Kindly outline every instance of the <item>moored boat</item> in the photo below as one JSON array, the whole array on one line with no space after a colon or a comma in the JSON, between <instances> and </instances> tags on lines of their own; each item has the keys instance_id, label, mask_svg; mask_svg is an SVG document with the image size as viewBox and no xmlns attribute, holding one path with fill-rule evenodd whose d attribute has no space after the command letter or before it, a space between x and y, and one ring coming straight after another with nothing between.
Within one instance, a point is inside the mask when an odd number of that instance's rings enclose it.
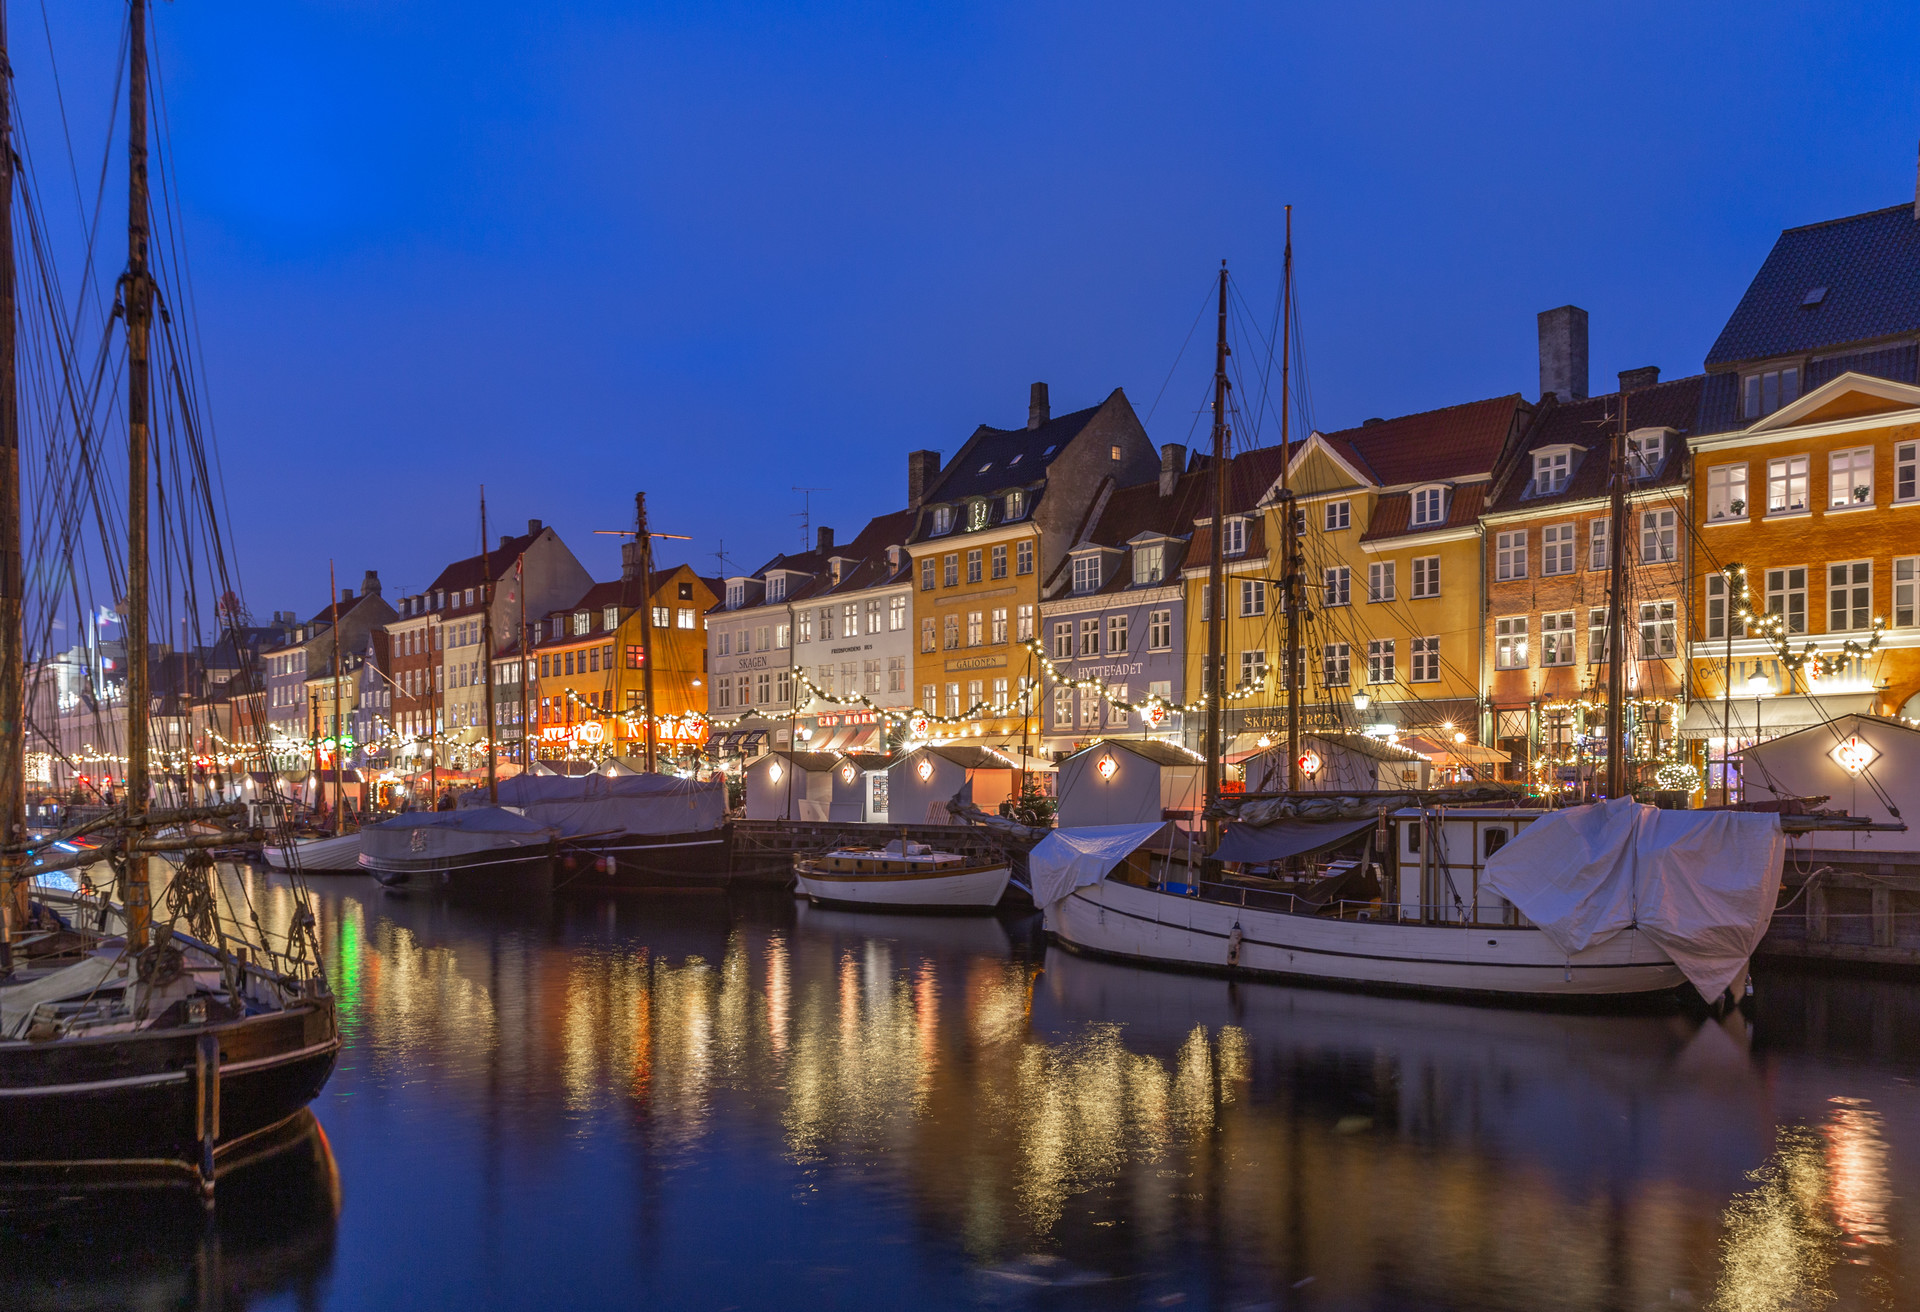
<instances>
[{"instance_id":1,"label":"moored boat","mask_svg":"<svg viewBox=\"0 0 1920 1312\"><path fill-rule=\"evenodd\" d=\"M363 828L359 864L387 888L456 892L543 892L551 889L558 831L505 807L481 807L403 815Z\"/></svg>"},{"instance_id":2,"label":"moored boat","mask_svg":"<svg viewBox=\"0 0 1920 1312\"><path fill-rule=\"evenodd\" d=\"M958 854L934 851L929 845L894 839L881 849L841 848L816 856L795 858L793 866L797 889L819 904L899 910L989 910L999 904L1011 875L1005 860L969 858Z\"/></svg>"},{"instance_id":3,"label":"moored boat","mask_svg":"<svg viewBox=\"0 0 1920 1312\"><path fill-rule=\"evenodd\" d=\"M353 833L291 840L287 842L263 845L262 852L265 863L277 870L298 870L305 873L362 873L363 869L358 860L362 847L361 834Z\"/></svg>"},{"instance_id":4,"label":"moored boat","mask_svg":"<svg viewBox=\"0 0 1920 1312\"><path fill-rule=\"evenodd\" d=\"M556 881L569 887L624 889L724 888L731 877L725 826L726 796L723 784L656 773L634 773L617 775L556 776L523 774L497 784L499 803L557 831L561 844ZM476 792L469 800L477 804L482 796Z\"/></svg>"}]
</instances>

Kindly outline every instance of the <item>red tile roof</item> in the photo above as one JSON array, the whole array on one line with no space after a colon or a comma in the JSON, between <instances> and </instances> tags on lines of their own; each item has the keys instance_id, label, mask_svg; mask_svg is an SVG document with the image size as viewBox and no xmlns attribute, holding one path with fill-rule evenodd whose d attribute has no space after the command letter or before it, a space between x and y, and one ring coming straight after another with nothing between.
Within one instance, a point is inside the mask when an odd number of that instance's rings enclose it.
<instances>
[{"instance_id":1,"label":"red tile roof","mask_svg":"<svg viewBox=\"0 0 1920 1312\"><path fill-rule=\"evenodd\" d=\"M1443 524L1414 526L1409 524L1411 493L1398 493L1382 496L1376 501L1370 521L1361 541L1370 542L1400 536L1442 531L1475 524L1481 512L1489 485L1483 481L1458 486L1451 494L1447 520Z\"/></svg>"},{"instance_id":2,"label":"red tile roof","mask_svg":"<svg viewBox=\"0 0 1920 1312\"><path fill-rule=\"evenodd\" d=\"M1518 393L1395 418L1323 435L1331 443L1346 444L1384 486L1390 487L1490 474L1516 425L1531 410Z\"/></svg>"}]
</instances>

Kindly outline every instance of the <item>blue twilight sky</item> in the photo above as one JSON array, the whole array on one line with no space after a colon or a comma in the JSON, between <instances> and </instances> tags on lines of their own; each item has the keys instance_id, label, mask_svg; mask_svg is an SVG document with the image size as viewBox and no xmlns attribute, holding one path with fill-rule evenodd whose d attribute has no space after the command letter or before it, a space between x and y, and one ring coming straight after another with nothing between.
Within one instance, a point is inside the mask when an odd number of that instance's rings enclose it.
<instances>
[{"instance_id":1,"label":"blue twilight sky","mask_svg":"<svg viewBox=\"0 0 1920 1312\"><path fill-rule=\"evenodd\" d=\"M1313 418L1323 429L1537 386L1534 312L1571 301L1591 311L1594 390L1631 365L1692 372L1780 228L1910 200L1920 126L1920 6L1834 3L1268 4L1003 3L974 5L184 0L156 7L158 48L221 450L252 610L318 608L331 554L347 582L377 567L390 593L421 588L447 559L477 546L476 486L485 481L496 526L545 518L599 578L617 572L616 540L587 533L628 524L633 490L648 490L655 528L693 535L688 557L710 573L721 545L741 570L800 543L798 486L813 486L814 518L845 535L904 500L905 452L926 445L951 455L977 423L1022 424L1029 382L1048 380L1056 413L1125 387L1158 443L1203 435L1211 320L1180 353L1222 256L1262 325L1276 297L1284 203L1295 204L1297 271ZM86 0L49 8L68 121L91 189L123 4ZM41 10L13 6L25 132L45 163L61 149Z\"/></svg>"}]
</instances>

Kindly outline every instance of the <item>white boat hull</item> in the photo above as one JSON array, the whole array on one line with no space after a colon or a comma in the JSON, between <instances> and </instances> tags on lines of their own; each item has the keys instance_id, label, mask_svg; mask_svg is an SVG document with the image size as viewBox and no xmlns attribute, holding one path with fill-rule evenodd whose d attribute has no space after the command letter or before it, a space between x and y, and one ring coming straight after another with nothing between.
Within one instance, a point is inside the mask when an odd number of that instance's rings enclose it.
<instances>
[{"instance_id":1,"label":"white boat hull","mask_svg":"<svg viewBox=\"0 0 1920 1312\"><path fill-rule=\"evenodd\" d=\"M1331 919L1223 904L1108 880L1081 887L1046 910L1045 925L1064 945L1092 952L1186 968L1316 980L1365 988L1522 997L1630 996L1670 991L1685 981L1680 968L1635 928L1568 958L1537 929L1478 926L1440 926ZM1237 963L1229 963L1234 928L1240 929Z\"/></svg>"},{"instance_id":2,"label":"white boat hull","mask_svg":"<svg viewBox=\"0 0 1920 1312\"><path fill-rule=\"evenodd\" d=\"M839 875L795 871L797 889L817 901L874 907L988 909L998 905L1010 878L1008 866L969 869L951 874L928 873Z\"/></svg>"},{"instance_id":3,"label":"white boat hull","mask_svg":"<svg viewBox=\"0 0 1920 1312\"><path fill-rule=\"evenodd\" d=\"M289 845L268 845L263 848L263 858L270 867L282 870L292 870L296 856L300 871L314 873L362 873L359 858L362 847L361 836L358 832L319 839L297 841Z\"/></svg>"}]
</instances>

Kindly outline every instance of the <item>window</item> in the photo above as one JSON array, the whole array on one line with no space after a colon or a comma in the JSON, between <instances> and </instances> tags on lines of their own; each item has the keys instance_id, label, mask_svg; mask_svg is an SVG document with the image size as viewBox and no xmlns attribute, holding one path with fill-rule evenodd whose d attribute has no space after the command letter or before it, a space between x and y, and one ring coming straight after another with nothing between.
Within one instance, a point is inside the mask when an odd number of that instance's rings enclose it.
<instances>
[{"instance_id":1,"label":"window","mask_svg":"<svg viewBox=\"0 0 1920 1312\"><path fill-rule=\"evenodd\" d=\"M1708 522L1745 518L1747 510L1747 488L1748 466L1743 464L1712 467L1708 472Z\"/></svg>"},{"instance_id":2,"label":"window","mask_svg":"<svg viewBox=\"0 0 1920 1312\"><path fill-rule=\"evenodd\" d=\"M1641 515L1641 559L1643 563L1671 562L1677 558L1676 525L1677 513L1674 509L1644 510Z\"/></svg>"},{"instance_id":3,"label":"window","mask_svg":"<svg viewBox=\"0 0 1920 1312\"><path fill-rule=\"evenodd\" d=\"M966 709L968 714L976 714L985 701L984 694L984 684L982 680L970 680L967 686L967 698Z\"/></svg>"},{"instance_id":4,"label":"window","mask_svg":"<svg viewBox=\"0 0 1920 1312\"><path fill-rule=\"evenodd\" d=\"M1002 579L1007 577L1007 549L1004 543L991 547L990 558L990 574L993 579Z\"/></svg>"},{"instance_id":5,"label":"window","mask_svg":"<svg viewBox=\"0 0 1920 1312\"><path fill-rule=\"evenodd\" d=\"M570 676L575 675L576 655L572 652L566 652L564 656L564 674ZM584 652L580 657L584 662ZM584 672L584 666L582 666L582 672Z\"/></svg>"},{"instance_id":6,"label":"window","mask_svg":"<svg viewBox=\"0 0 1920 1312\"><path fill-rule=\"evenodd\" d=\"M1236 517L1224 520L1223 553L1230 556L1243 554L1246 550L1246 534L1247 520Z\"/></svg>"},{"instance_id":7,"label":"window","mask_svg":"<svg viewBox=\"0 0 1920 1312\"><path fill-rule=\"evenodd\" d=\"M1527 617L1509 617L1496 620L1496 669L1524 669L1528 664L1527 632L1528 622Z\"/></svg>"},{"instance_id":8,"label":"window","mask_svg":"<svg viewBox=\"0 0 1920 1312\"><path fill-rule=\"evenodd\" d=\"M1768 570L1765 575L1767 607L1768 613L1784 615L1787 631L1791 633L1807 632L1806 603L1807 571L1803 566Z\"/></svg>"},{"instance_id":9,"label":"window","mask_svg":"<svg viewBox=\"0 0 1920 1312\"><path fill-rule=\"evenodd\" d=\"M1369 563L1368 599L1370 603L1392 602L1396 600L1396 563L1391 561Z\"/></svg>"},{"instance_id":10,"label":"window","mask_svg":"<svg viewBox=\"0 0 1920 1312\"><path fill-rule=\"evenodd\" d=\"M888 610L888 631L902 631L906 626L908 601L905 595L897 595L890 599Z\"/></svg>"},{"instance_id":11,"label":"window","mask_svg":"<svg viewBox=\"0 0 1920 1312\"><path fill-rule=\"evenodd\" d=\"M1571 574L1575 567L1574 524L1549 525L1542 529L1542 541L1543 545L1541 571L1543 576Z\"/></svg>"},{"instance_id":12,"label":"window","mask_svg":"<svg viewBox=\"0 0 1920 1312\"><path fill-rule=\"evenodd\" d=\"M1440 593L1440 558L1436 556L1414 558L1412 563L1413 579L1411 595L1416 599L1438 597Z\"/></svg>"},{"instance_id":13,"label":"window","mask_svg":"<svg viewBox=\"0 0 1920 1312\"><path fill-rule=\"evenodd\" d=\"M1871 447L1832 452L1829 457L1830 481L1829 507L1834 508L1871 505L1873 498L1873 472L1874 452Z\"/></svg>"},{"instance_id":14,"label":"window","mask_svg":"<svg viewBox=\"0 0 1920 1312\"><path fill-rule=\"evenodd\" d=\"M1057 686L1053 695L1053 724L1056 729L1071 729L1073 725L1073 693L1071 688Z\"/></svg>"},{"instance_id":15,"label":"window","mask_svg":"<svg viewBox=\"0 0 1920 1312\"><path fill-rule=\"evenodd\" d=\"M782 573L774 573L767 576L766 589L766 598L770 601L784 600L786 591L786 576Z\"/></svg>"},{"instance_id":16,"label":"window","mask_svg":"<svg viewBox=\"0 0 1920 1312\"><path fill-rule=\"evenodd\" d=\"M1808 509L1808 458L1803 455L1768 461L1768 514L1800 512Z\"/></svg>"},{"instance_id":17,"label":"window","mask_svg":"<svg viewBox=\"0 0 1920 1312\"><path fill-rule=\"evenodd\" d=\"M1375 639L1368 642L1368 682L1374 684L1392 683L1395 679L1395 639Z\"/></svg>"},{"instance_id":18,"label":"window","mask_svg":"<svg viewBox=\"0 0 1920 1312\"><path fill-rule=\"evenodd\" d=\"M905 657L889 657L887 661L887 692L892 693L905 692L906 662Z\"/></svg>"},{"instance_id":19,"label":"window","mask_svg":"<svg viewBox=\"0 0 1920 1312\"><path fill-rule=\"evenodd\" d=\"M983 553L981 549L971 549L966 554L966 577L968 583L973 584L981 582L983 577Z\"/></svg>"},{"instance_id":20,"label":"window","mask_svg":"<svg viewBox=\"0 0 1920 1312\"><path fill-rule=\"evenodd\" d=\"M1165 550L1163 543L1135 547L1133 555L1133 580L1135 584L1156 584L1163 581Z\"/></svg>"},{"instance_id":21,"label":"window","mask_svg":"<svg viewBox=\"0 0 1920 1312\"><path fill-rule=\"evenodd\" d=\"M1007 493L1005 501L1005 518L1010 521L1023 517L1025 510L1025 491L1017 489Z\"/></svg>"},{"instance_id":22,"label":"window","mask_svg":"<svg viewBox=\"0 0 1920 1312\"><path fill-rule=\"evenodd\" d=\"M986 527L989 515L988 504L983 500L973 500L968 505L967 523L970 530L977 530Z\"/></svg>"},{"instance_id":23,"label":"window","mask_svg":"<svg viewBox=\"0 0 1920 1312\"><path fill-rule=\"evenodd\" d=\"M954 516L953 508L949 506L937 506L933 512L931 532L935 535L942 535L950 532L953 526Z\"/></svg>"},{"instance_id":24,"label":"window","mask_svg":"<svg viewBox=\"0 0 1920 1312\"><path fill-rule=\"evenodd\" d=\"M1023 575L1032 573L1034 568L1033 555L1033 544L1031 540L1016 543L1016 561L1015 570L1016 574Z\"/></svg>"},{"instance_id":25,"label":"window","mask_svg":"<svg viewBox=\"0 0 1920 1312\"><path fill-rule=\"evenodd\" d=\"M1323 685L1330 688L1348 686L1350 679L1350 644L1343 642L1326 644L1323 648Z\"/></svg>"},{"instance_id":26,"label":"window","mask_svg":"<svg viewBox=\"0 0 1920 1312\"><path fill-rule=\"evenodd\" d=\"M1906 442L1895 445L1894 478L1894 499L1896 503L1913 501L1920 498L1920 442Z\"/></svg>"},{"instance_id":27,"label":"window","mask_svg":"<svg viewBox=\"0 0 1920 1312\"><path fill-rule=\"evenodd\" d=\"M925 714L931 716L939 714L938 703L938 690L936 684L927 684L922 687L921 708Z\"/></svg>"},{"instance_id":28,"label":"window","mask_svg":"<svg viewBox=\"0 0 1920 1312\"><path fill-rule=\"evenodd\" d=\"M1589 522L1589 570L1598 571L1609 569L1611 561L1610 540L1610 521L1606 519L1594 519Z\"/></svg>"},{"instance_id":29,"label":"window","mask_svg":"<svg viewBox=\"0 0 1920 1312\"><path fill-rule=\"evenodd\" d=\"M1677 645L1675 619L1675 604L1671 601L1644 602L1639 606L1640 654L1641 659L1656 659L1671 658L1677 654Z\"/></svg>"},{"instance_id":30,"label":"window","mask_svg":"<svg viewBox=\"0 0 1920 1312\"><path fill-rule=\"evenodd\" d=\"M863 604L864 623L864 632L869 635L881 633L882 629L882 603L878 598L868 600Z\"/></svg>"},{"instance_id":31,"label":"window","mask_svg":"<svg viewBox=\"0 0 1920 1312\"><path fill-rule=\"evenodd\" d=\"M1799 392L1799 372L1797 366L1747 375L1743 380L1743 418L1756 419L1769 414L1797 399Z\"/></svg>"},{"instance_id":32,"label":"window","mask_svg":"<svg viewBox=\"0 0 1920 1312\"><path fill-rule=\"evenodd\" d=\"M1650 429L1629 433L1627 441L1627 457L1629 477L1636 480L1650 478L1659 472L1663 462L1665 429Z\"/></svg>"},{"instance_id":33,"label":"window","mask_svg":"<svg viewBox=\"0 0 1920 1312\"><path fill-rule=\"evenodd\" d=\"M1100 560L1096 555L1076 556L1072 562L1072 588L1075 593L1085 593L1097 590L1100 585Z\"/></svg>"},{"instance_id":34,"label":"window","mask_svg":"<svg viewBox=\"0 0 1920 1312\"><path fill-rule=\"evenodd\" d=\"M1350 502L1346 500L1328 502L1324 509L1324 531L1337 531L1347 529L1350 525Z\"/></svg>"},{"instance_id":35,"label":"window","mask_svg":"<svg viewBox=\"0 0 1920 1312\"><path fill-rule=\"evenodd\" d=\"M1240 615L1244 617L1254 617L1266 614L1266 582L1262 580L1241 580L1240 591Z\"/></svg>"},{"instance_id":36,"label":"window","mask_svg":"<svg viewBox=\"0 0 1920 1312\"><path fill-rule=\"evenodd\" d=\"M1110 686L1108 690L1108 724L1110 728L1124 728L1128 725L1129 713L1120 703L1130 701L1128 686L1124 684Z\"/></svg>"},{"instance_id":37,"label":"window","mask_svg":"<svg viewBox=\"0 0 1920 1312\"><path fill-rule=\"evenodd\" d=\"M631 669L641 669L644 664L644 648L639 645L629 645L625 648L626 668Z\"/></svg>"},{"instance_id":38,"label":"window","mask_svg":"<svg viewBox=\"0 0 1920 1312\"><path fill-rule=\"evenodd\" d=\"M1035 607L1031 604L1023 604L1016 607L1016 641L1026 642L1034 639L1036 630L1035 619Z\"/></svg>"},{"instance_id":39,"label":"window","mask_svg":"<svg viewBox=\"0 0 1920 1312\"><path fill-rule=\"evenodd\" d=\"M1445 518L1445 489L1438 487L1429 487L1416 490L1413 494L1412 501L1411 523L1415 526L1429 526L1441 524Z\"/></svg>"},{"instance_id":40,"label":"window","mask_svg":"<svg viewBox=\"0 0 1920 1312\"><path fill-rule=\"evenodd\" d=\"M1070 660L1073 655L1073 625L1071 621L1057 621L1053 626L1053 660Z\"/></svg>"},{"instance_id":41,"label":"window","mask_svg":"<svg viewBox=\"0 0 1920 1312\"><path fill-rule=\"evenodd\" d=\"M920 586L922 590L932 590L935 585L935 560L930 556L920 560L921 571Z\"/></svg>"},{"instance_id":42,"label":"window","mask_svg":"<svg viewBox=\"0 0 1920 1312\"><path fill-rule=\"evenodd\" d=\"M775 676L774 697L776 701L784 704L792 702L792 674L790 670L779 670Z\"/></svg>"},{"instance_id":43,"label":"window","mask_svg":"<svg viewBox=\"0 0 1920 1312\"><path fill-rule=\"evenodd\" d=\"M849 602L842 605L841 630L841 637L848 638L859 636L860 630L860 608L858 603Z\"/></svg>"},{"instance_id":44,"label":"window","mask_svg":"<svg viewBox=\"0 0 1920 1312\"><path fill-rule=\"evenodd\" d=\"M776 650L784 650L790 646L790 636L791 630L788 624L775 625L774 632L774 645Z\"/></svg>"},{"instance_id":45,"label":"window","mask_svg":"<svg viewBox=\"0 0 1920 1312\"><path fill-rule=\"evenodd\" d=\"M1527 578L1527 543L1525 530L1517 530L1497 534L1496 578L1500 581Z\"/></svg>"},{"instance_id":46,"label":"window","mask_svg":"<svg viewBox=\"0 0 1920 1312\"><path fill-rule=\"evenodd\" d=\"M1438 682L1440 678L1440 640L1437 636L1413 638L1411 645L1411 682Z\"/></svg>"},{"instance_id":47,"label":"window","mask_svg":"<svg viewBox=\"0 0 1920 1312\"><path fill-rule=\"evenodd\" d=\"M1160 609L1149 612L1149 651L1164 651L1172 648L1172 640L1171 609Z\"/></svg>"},{"instance_id":48,"label":"window","mask_svg":"<svg viewBox=\"0 0 1920 1312\"><path fill-rule=\"evenodd\" d=\"M1729 588L1724 574L1714 573L1706 579L1707 616L1706 635L1709 639L1724 639L1728 637L1729 609ZM1738 616L1732 616L1732 637L1744 637L1744 623Z\"/></svg>"},{"instance_id":49,"label":"window","mask_svg":"<svg viewBox=\"0 0 1920 1312\"><path fill-rule=\"evenodd\" d=\"M1542 614L1542 667L1573 665L1575 660L1574 612L1561 612Z\"/></svg>"},{"instance_id":50,"label":"window","mask_svg":"<svg viewBox=\"0 0 1920 1312\"><path fill-rule=\"evenodd\" d=\"M943 635L943 645L945 650L957 650L960 645L960 618L958 612L949 614L944 618Z\"/></svg>"},{"instance_id":51,"label":"window","mask_svg":"<svg viewBox=\"0 0 1920 1312\"><path fill-rule=\"evenodd\" d=\"M1588 625L1589 631L1588 664L1609 664L1611 655L1608 628L1608 609L1603 606L1589 608Z\"/></svg>"},{"instance_id":52,"label":"window","mask_svg":"<svg viewBox=\"0 0 1920 1312\"><path fill-rule=\"evenodd\" d=\"M669 607L656 605L651 607L651 622L654 627L668 627L670 622ZM616 626L608 625L609 629Z\"/></svg>"},{"instance_id":53,"label":"window","mask_svg":"<svg viewBox=\"0 0 1920 1312\"><path fill-rule=\"evenodd\" d=\"M1100 655L1100 622L1098 617L1085 617L1079 621L1079 639L1078 654L1083 657Z\"/></svg>"},{"instance_id":54,"label":"window","mask_svg":"<svg viewBox=\"0 0 1920 1312\"><path fill-rule=\"evenodd\" d=\"M676 612L676 627L681 629L692 630L696 628L696 610L691 607L679 607Z\"/></svg>"},{"instance_id":55,"label":"window","mask_svg":"<svg viewBox=\"0 0 1920 1312\"><path fill-rule=\"evenodd\" d=\"M877 657L863 661L863 671L864 691L869 695L881 693L881 662Z\"/></svg>"},{"instance_id":56,"label":"window","mask_svg":"<svg viewBox=\"0 0 1920 1312\"><path fill-rule=\"evenodd\" d=\"M1865 561L1832 564L1828 565L1828 632L1834 632L1868 629L1871 625L1871 563Z\"/></svg>"},{"instance_id":57,"label":"window","mask_svg":"<svg viewBox=\"0 0 1920 1312\"><path fill-rule=\"evenodd\" d=\"M1303 538L1306 533L1306 511L1302 507L1294 511L1292 523L1293 531L1296 538Z\"/></svg>"},{"instance_id":58,"label":"window","mask_svg":"<svg viewBox=\"0 0 1920 1312\"><path fill-rule=\"evenodd\" d=\"M959 683L955 681L946 684L946 716L951 717L957 717L961 712L961 692Z\"/></svg>"},{"instance_id":59,"label":"window","mask_svg":"<svg viewBox=\"0 0 1920 1312\"><path fill-rule=\"evenodd\" d=\"M1533 477L1527 495L1532 496L1543 496L1556 494L1564 490L1569 476L1571 455L1569 450L1562 450L1536 453L1533 462Z\"/></svg>"},{"instance_id":60,"label":"window","mask_svg":"<svg viewBox=\"0 0 1920 1312\"><path fill-rule=\"evenodd\" d=\"M715 686L719 709L729 709L732 705L732 693L731 680L721 679L716 681ZM546 713L548 699L542 699L542 712L544 720Z\"/></svg>"},{"instance_id":61,"label":"window","mask_svg":"<svg viewBox=\"0 0 1920 1312\"><path fill-rule=\"evenodd\" d=\"M756 685L757 701L763 704L772 701L772 681L770 672L762 672L756 676Z\"/></svg>"},{"instance_id":62,"label":"window","mask_svg":"<svg viewBox=\"0 0 1920 1312\"><path fill-rule=\"evenodd\" d=\"M1106 622L1107 648L1108 654L1126 654L1129 648L1129 621L1125 614L1109 615Z\"/></svg>"},{"instance_id":63,"label":"window","mask_svg":"<svg viewBox=\"0 0 1920 1312\"><path fill-rule=\"evenodd\" d=\"M1008 611L1004 606L991 610L991 642L996 645L1004 645L1008 640Z\"/></svg>"},{"instance_id":64,"label":"window","mask_svg":"<svg viewBox=\"0 0 1920 1312\"><path fill-rule=\"evenodd\" d=\"M1099 695L1091 689L1083 689L1080 695L1080 723L1083 728L1097 728L1099 724Z\"/></svg>"},{"instance_id":65,"label":"window","mask_svg":"<svg viewBox=\"0 0 1920 1312\"><path fill-rule=\"evenodd\" d=\"M1266 662L1264 650L1250 650L1240 652L1240 673L1238 686L1242 688L1254 687L1263 684L1266 672Z\"/></svg>"},{"instance_id":66,"label":"window","mask_svg":"<svg viewBox=\"0 0 1920 1312\"><path fill-rule=\"evenodd\" d=\"M818 614L818 631L822 641L831 641L834 635L834 611L832 607L820 607Z\"/></svg>"},{"instance_id":67,"label":"window","mask_svg":"<svg viewBox=\"0 0 1920 1312\"><path fill-rule=\"evenodd\" d=\"M1345 565L1323 569L1323 590L1322 605L1329 607L1350 605L1350 595L1351 569ZM1248 585L1243 583L1243 590Z\"/></svg>"},{"instance_id":68,"label":"window","mask_svg":"<svg viewBox=\"0 0 1920 1312\"><path fill-rule=\"evenodd\" d=\"M1913 627L1920 618L1920 557L1894 558L1892 565L1893 589L1893 625L1897 627Z\"/></svg>"},{"instance_id":69,"label":"window","mask_svg":"<svg viewBox=\"0 0 1920 1312\"><path fill-rule=\"evenodd\" d=\"M921 652L931 652L937 649L936 633L936 619L930 615L922 618L921 635Z\"/></svg>"},{"instance_id":70,"label":"window","mask_svg":"<svg viewBox=\"0 0 1920 1312\"><path fill-rule=\"evenodd\" d=\"M979 611L968 612L966 628L967 632L967 646L972 647L982 645L984 640L984 613Z\"/></svg>"},{"instance_id":71,"label":"window","mask_svg":"<svg viewBox=\"0 0 1920 1312\"><path fill-rule=\"evenodd\" d=\"M953 587L958 585L959 579L958 565L959 559L958 553L948 553L943 558L943 583L945 587Z\"/></svg>"}]
</instances>

